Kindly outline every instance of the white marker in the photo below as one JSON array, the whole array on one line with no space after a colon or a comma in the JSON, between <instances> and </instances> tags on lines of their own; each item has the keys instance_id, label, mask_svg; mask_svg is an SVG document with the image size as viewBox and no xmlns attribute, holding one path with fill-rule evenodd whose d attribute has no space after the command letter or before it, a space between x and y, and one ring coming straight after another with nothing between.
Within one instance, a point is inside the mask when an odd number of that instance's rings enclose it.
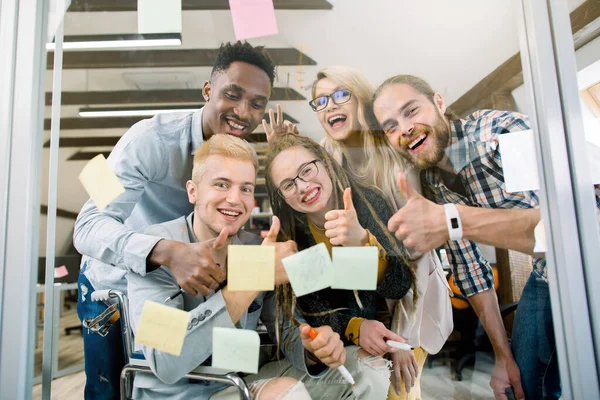
<instances>
[{"instance_id":1,"label":"white marker","mask_svg":"<svg viewBox=\"0 0 600 400\"><path fill-rule=\"evenodd\" d=\"M339 366L337 369L345 380L350 384L353 386L357 386L352 376L349 372L344 365ZM315 330L311 327L309 331L309 336L314 340L317 336L318 334L316 330Z\"/></svg>"},{"instance_id":2,"label":"white marker","mask_svg":"<svg viewBox=\"0 0 600 400\"><path fill-rule=\"evenodd\" d=\"M409 345L408 344L390 340L387 340L386 342L388 346L399 349L407 351L411 351L415 349Z\"/></svg>"}]
</instances>

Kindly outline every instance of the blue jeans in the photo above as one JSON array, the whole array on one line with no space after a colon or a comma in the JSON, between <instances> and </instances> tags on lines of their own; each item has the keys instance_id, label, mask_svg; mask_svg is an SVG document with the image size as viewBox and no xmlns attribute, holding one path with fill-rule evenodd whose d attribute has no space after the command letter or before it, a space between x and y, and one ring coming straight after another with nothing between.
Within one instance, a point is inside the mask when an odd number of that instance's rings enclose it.
<instances>
[{"instance_id":1,"label":"blue jeans","mask_svg":"<svg viewBox=\"0 0 600 400\"><path fill-rule=\"evenodd\" d=\"M84 358L86 381L84 396L86 400L120 399L119 382L120 373L124 365L124 349L122 340L120 319L108 329L108 333L104 336L87 329L85 323L83 328ZM83 322L93 320L108 308L105 302L91 301L91 295L94 289L83 273L86 267L85 263L78 278L78 296L77 309L78 317Z\"/></svg>"},{"instance_id":2,"label":"blue jeans","mask_svg":"<svg viewBox=\"0 0 600 400\"><path fill-rule=\"evenodd\" d=\"M523 389L527 400L544 399L559 399L561 395L561 388L557 357L548 283L542 279L538 273L533 271L524 288L515 317L512 338L512 345L515 359L520 369Z\"/></svg>"}]
</instances>

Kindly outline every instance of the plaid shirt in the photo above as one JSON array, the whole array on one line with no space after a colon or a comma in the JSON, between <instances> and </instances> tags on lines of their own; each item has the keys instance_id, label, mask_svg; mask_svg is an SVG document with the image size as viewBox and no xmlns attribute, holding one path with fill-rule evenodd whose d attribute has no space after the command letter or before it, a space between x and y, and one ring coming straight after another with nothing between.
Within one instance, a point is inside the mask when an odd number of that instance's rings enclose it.
<instances>
[{"instance_id":1,"label":"plaid shirt","mask_svg":"<svg viewBox=\"0 0 600 400\"><path fill-rule=\"evenodd\" d=\"M446 149L446 153L457 175L450 174L435 167L421 171L421 181L424 195L429 199L439 204L452 203L475 207L502 208L519 208L526 209L539 207L539 198L535 191L510 193L505 190L501 156L498 146L498 134L521 131L530 129L528 117L519 113L488 110L480 110L470 115L464 120L456 120L451 122L452 137L450 146ZM459 241L447 240L445 247L449 261L452 266L456 284L467 297L493 288L494 282L492 269L475 242L464 239ZM542 277L547 278L546 263L544 259L534 258L533 267ZM600 210L600 186L595 185L597 206Z\"/></svg>"}]
</instances>

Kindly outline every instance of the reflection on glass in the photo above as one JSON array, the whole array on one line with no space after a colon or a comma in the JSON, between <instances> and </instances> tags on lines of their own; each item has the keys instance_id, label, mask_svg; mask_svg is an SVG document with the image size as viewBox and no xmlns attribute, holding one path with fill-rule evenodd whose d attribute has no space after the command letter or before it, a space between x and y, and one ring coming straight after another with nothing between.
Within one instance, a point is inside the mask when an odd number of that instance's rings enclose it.
<instances>
[{"instance_id":1,"label":"reflection on glass","mask_svg":"<svg viewBox=\"0 0 600 400\"><path fill-rule=\"evenodd\" d=\"M183 382L175 389L158 381L177 381L197 365L210 366L211 347L205 344L214 326L266 329L287 358L291 378L323 372L326 365L338 368L345 350L345 364L362 391L378 390L390 399L498 397L512 387L517 397L538 398L540 384L548 396L560 397L560 381L556 364L546 266L543 255L534 254L534 229L541 220L537 190L507 191L499 136L531 129L519 92L505 87L469 99L469 90L519 50L514 12L496 0L483 5L473 0L460 5L390 2L366 5L358 1L320 1L310 12L276 10L279 34L234 44L231 13L204 5L183 12L181 49L147 48L72 51L65 58L63 94L59 208L71 212L71 220L59 226L58 245L84 255L77 284L83 319L100 316L108 305L89 301L93 293L107 288L129 293L134 334L144 300L161 301L183 289L169 304L191 313L187 347L178 358L144 347L142 352L159 377L146 389L138 378L134 383L137 396L151 395L160 390L206 395L225 389L219 384L194 385ZM223 231L246 244L274 243L279 238L279 257L322 243L331 246L377 246L378 256L372 267L378 282L377 291L323 289L297 298L277 262L275 293L248 297L228 291L225 280L226 251L207 244ZM124 364L119 321L108 317L106 337L84 329L86 393L118 391L118 374ZM127 191L100 212L75 180L85 162L100 152L111 152L107 161ZM134 11L79 11L66 14L66 36L136 33ZM589 141L598 145L598 90L597 80L583 87L582 98L588 105L586 131ZM332 338L336 353L327 359L300 330L303 321L318 329L319 337ZM238 150L207 149L206 158L195 159L204 144L217 142L220 133L249 140L250 151L233 139L224 146ZM312 398L338 398L351 389L347 386L305 385ZM254 392L257 378L277 378L286 371L261 369L258 375L245 379ZM415 350L395 352L384 342L389 339L408 342ZM360 378L360 362L377 367L372 376ZM100 368L113 371L105 381L96 377ZM293 0L298 8L306 10L314 6ZM517 311L503 306L520 301ZM468 25L455 24L468 14ZM383 367L390 364L390 384ZM72 232L73 213L80 213ZM538 357L548 361L531 365ZM83 118L92 111L97 118ZM424 31L423 20L432 22ZM491 246L485 252L478 243Z\"/></svg>"}]
</instances>

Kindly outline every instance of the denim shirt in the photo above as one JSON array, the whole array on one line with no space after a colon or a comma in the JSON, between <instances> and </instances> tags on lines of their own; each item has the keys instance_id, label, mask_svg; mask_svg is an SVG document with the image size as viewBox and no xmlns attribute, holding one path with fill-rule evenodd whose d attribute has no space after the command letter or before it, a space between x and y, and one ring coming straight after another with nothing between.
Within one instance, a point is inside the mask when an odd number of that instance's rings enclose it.
<instances>
[{"instance_id":1,"label":"denim shirt","mask_svg":"<svg viewBox=\"0 0 600 400\"><path fill-rule=\"evenodd\" d=\"M150 225L162 223L190 213L194 209L188 201L185 184L191 177L194 152L203 142L202 121L202 110L189 114L180 113L160 114L137 123L124 134L106 160L126 190L100 212L91 199L85 203L75 223L73 241L77 250L83 255L82 265L87 262L87 267L84 273L95 290L116 289L126 293L127 286L125 276L128 271L145 276L147 257L160 238L141 233Z\"/></svg>"}]
</instances>

